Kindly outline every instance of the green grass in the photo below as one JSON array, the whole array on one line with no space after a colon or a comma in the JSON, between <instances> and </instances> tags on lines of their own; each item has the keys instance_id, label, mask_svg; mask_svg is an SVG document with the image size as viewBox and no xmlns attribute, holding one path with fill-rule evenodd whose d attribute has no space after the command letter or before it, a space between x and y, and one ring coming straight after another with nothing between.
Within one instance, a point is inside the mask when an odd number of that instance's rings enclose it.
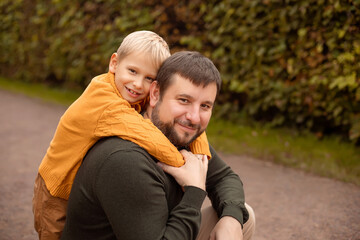
<instances>
[{"instance_id":1,"label":"green grass","mask_svg":"<svg viewBox=\"0 0 360 240\"><path fill-rule=\"evenodd\" d=\"M339 137L326 137L320 140L310 133L302 133L300 134L295 131L287 129L272 129L264 127L251 127L244 125L238 125L219 119L212 119L207 130L207 134L210 142L215 146L218 151L242 155L246 155L265 160L274 162L295 168L304 170L318 175L332 178L347 182L354 183L360 187L360 148L350 143L341 141Z\"/></svg>"},{"instance_id":2,"label":"green grass","mask_svg":"<svg viewBox=\"0 0 360 240\"><path fill-rule=\"evenodd\" d=\"M308 133L299 134L294 131L286 129L272 129L264 127L252 127L245 125L236 125L225 120L213 118L208 126L207 133L209 140L216 149L223 152L242 155L246 155L300 169L319 175L353 183L360 186L360 148L356 147L352 144L340 141L338 137L329 137L319 140L312 134ZM0 78L0 88L11 91L19 92L30 96L40 98L49 102L59 103L65 105L70 105L81 93L79 92L50 88L40 84L31 84Z\"/></svg>"},{"instance_id":3,"label":"green grass","mask_svg":"<svg viewBox=\"0 0 360 240\"><path fill-rule=\"evenodd\" d=\"M29 83L19 81L11 80L0 77L0 88L3 89L14 92L22 93L28 96L39 98L43 99L44 101L49 102L58 103L64 105L69 105L80 96L81 92L75 91L71 91L64 89L59 89L48 87L43 84L39 84Z\"/></svg>"}]
</instances>

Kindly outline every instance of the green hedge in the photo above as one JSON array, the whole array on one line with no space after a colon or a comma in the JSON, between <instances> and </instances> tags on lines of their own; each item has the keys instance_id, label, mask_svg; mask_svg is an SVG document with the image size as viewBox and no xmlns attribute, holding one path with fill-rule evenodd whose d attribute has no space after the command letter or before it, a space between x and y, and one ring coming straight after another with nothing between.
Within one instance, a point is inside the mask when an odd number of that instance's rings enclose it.
<instances>
[{"instance_id":1,"label":"green hedge","mask_svg":"<svg viewBox=\"0 0 360 240\"><path fill-rule=\"evenodd\" d=\"M15 77L29 81L46 82L51 84L75 88L84 88L93 76L106 71L111 54L115 51L126 34L139 28L151 29L153 21L148 9L139 7L135 10L130 10L125 1L62 1L58 0L48 1L22 0L5 0L0 3L1 7L1 22L7 23L1 25L1 41L0 46L2 54L0 61L2 74L14 74Z\"/></svg>"},{"instance_id":2,"label":"green hedge","mask_svg":"<svg viewBox=\"0 0 360 240\"><path fill-rule=\"evenodd\" d=\"M216 63L223 77L224 85L220 100L223 116L228 117L237 112L241 112L252 119L269 123L274 126L289 126L301 129L310 129L320 136L329 133L340 133L355 142L360 140L360 0L240 0L206 1L144 0L124 1L106 0L86 1L3 0L0 4L1 33L0 38L0 65L1 75L14 77L31 82L44 82L52 85L83 89L93 76L106 71L110 55L115 51L125 35L135 30L144 29L152 30L164 37L174 52L183 49L197 50L209 57Z\"/></svg>"},{"instance_id":3,"label":"green hedge","mask_svg":"<svg viewBox=\"0 0 360 240\"><path fill-rule=\"evenodd\" d=\"M206 17L209 35L209 39L215 48L211 57L219 61L219 65L229 90L246 94L246 101L240 103L246 112L258 120L269 121L274 125L287 125L310 129L320 134L336 131L346 133L352 139L360 139L360 39L360 1L321 1L315 0L289 1L266 1L262 0L242 1L229 0L209 5Z\"/></svg>"}]
</instances>

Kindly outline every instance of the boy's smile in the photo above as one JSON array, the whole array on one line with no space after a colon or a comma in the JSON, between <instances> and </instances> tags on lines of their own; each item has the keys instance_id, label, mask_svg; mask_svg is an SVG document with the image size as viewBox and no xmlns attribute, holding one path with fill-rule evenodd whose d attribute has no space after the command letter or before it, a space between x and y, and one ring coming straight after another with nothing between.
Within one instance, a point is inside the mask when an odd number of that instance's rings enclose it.
<instances>
[{"instance_id":1,"label":"boy's smile","mask_svg":"<svg viewBox=\"0 0 360 240\"><path fill-rule=\"evenodd\" d=\"M141 95L141 93L136 92L132 90L129 88L128 89L125 85L125 88L129 93L131 95L135 98Z\"/></svg>"}]
</instances>

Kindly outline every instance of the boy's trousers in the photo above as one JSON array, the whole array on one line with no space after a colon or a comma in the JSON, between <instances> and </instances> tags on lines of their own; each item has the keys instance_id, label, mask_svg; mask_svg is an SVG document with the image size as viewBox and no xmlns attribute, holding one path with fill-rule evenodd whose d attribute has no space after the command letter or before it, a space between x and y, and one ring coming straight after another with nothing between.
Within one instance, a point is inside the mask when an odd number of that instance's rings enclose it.
<instances>
[{"instance_id":1,"label":"boy's trousers","mask_svg":"<svg viewBox=\"0 0 360 240\"><path fill-rule=\"evenodd\" d=\"M60 198L52 196L48 190L42 177L38 174L35 181L34 188L34 194L32 202L33 207L34 221L34 226L39 236L39 240L59 240L65 224L67 204L67 200Z\"/></svg>"}]
</instances>

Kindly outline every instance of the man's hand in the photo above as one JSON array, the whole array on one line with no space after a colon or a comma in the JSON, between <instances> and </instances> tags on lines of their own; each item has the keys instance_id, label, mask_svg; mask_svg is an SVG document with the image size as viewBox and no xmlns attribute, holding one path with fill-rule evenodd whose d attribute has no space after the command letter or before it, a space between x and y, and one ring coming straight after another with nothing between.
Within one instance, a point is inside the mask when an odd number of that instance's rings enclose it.
<instances>
[{"instance_id":1,"label":"man's hand","mask_svg":"<svg viewBox=\"0 0 360 240\"><path fill-rule=\"evenodd\" d=\"M208 160L206 155L203 155L202 159L200 159L196 156L190 152L185 150L181 150L180 152L183 156L185 160L185 164L179 168L170 166L164 163L158 162L158 165L167 173L173 176L180 186L184 187L187 186L192 186L200 188L206 192L205 186L208 167Z\"/></svg>"},{"instance_id":2,"label":"man's hand","mask_svg":"<svg viewBox=\"0 0 360 240\"><path fill-rule=\"evenodd\" d=\"M210 235L210 236L209 240L243 240L243 234L241 225L235 218L228 216L223 216L218 222L215 226Z\"/></svg>"}]
</instances>

